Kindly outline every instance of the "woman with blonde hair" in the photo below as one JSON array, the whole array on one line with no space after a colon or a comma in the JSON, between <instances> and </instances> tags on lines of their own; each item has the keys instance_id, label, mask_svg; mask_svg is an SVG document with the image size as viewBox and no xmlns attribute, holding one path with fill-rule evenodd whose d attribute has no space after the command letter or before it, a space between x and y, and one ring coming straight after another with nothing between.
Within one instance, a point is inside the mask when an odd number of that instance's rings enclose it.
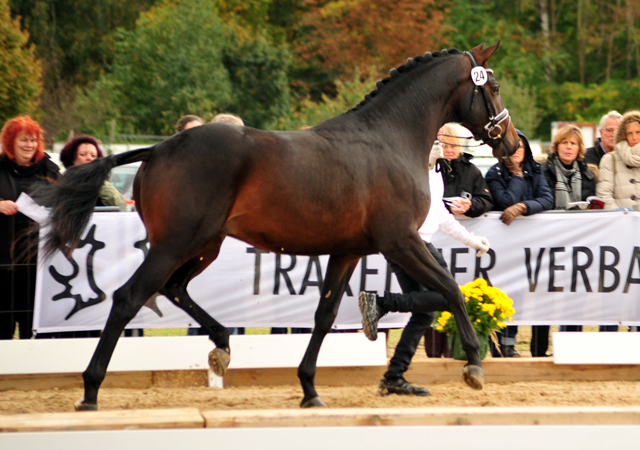
<instances>
[{"instance_id":1,"label":"woman with blonde hair","mask_svg":"<svg viewBox=\"0 0 640 450\"><path fill-rule=\"evenodd\" d=\"M551 149L551 153L543 167L543 173L552 192L554 199L554 210L562 210L579 209L578 205L572 206L571 203L586 201L588 197L596 195L596 178L597 166L585 163L584 158L587 151L583 141L581 130L575 125L566 125L559 129L554 137ZM560 331L582 332L582 325L561 325ZM549 326L537 326L539 333L548 333Z\"/></svg>"},{"instance_id":2,"label":"woman with blonde hair","mask_svg":"<svg viewBox=\"0 0 640 450\"><path fill-rule=\"evenodd\" d=\"M619 123L615 133L614 142L614 151L603 156L600 162L598 183L596 189L597 195L605 200L605 209L628 208L640 209L640 111L634 110L625 113Z\"/></svg>"},{"instance_id":3,"label":"woman with blonde hair","mask_svg":"<svg viewBox=\"0 0 640 450\"><path fill-rule=\"evenodd\" d=\"M241 126L245 126L243 120L238 116L233 114L227 113L220 113L213 117L210 123L224 123Z\"/></svg>"},{"instance_id":4,"label":"woman with blonde hair","mask_svg":"<svg viewBox=\"0 0 640 450\"><path fill-rule=\"evenodd\" d=\"M438 139L442 147L443 155L439 162L445 189L443 198L457 198L456 200L446 204L447 209L453 214L462 214L469 217L477 217L492 209L493 205L492 197L480 170L472 163L473 155L463 151L465 144L457 128L451 124L446 124L438 131Z\"/></svg>"},{"instance_id":5,"label":"woman with blonde hair","mask_svg":"<svg viewBox=\"0 0 640 450\"><path fill-rule=\"evenodd\" d=\"M554 197L554 209L559 210L578 209L578 205L571 207L571 203L586 201L588 197L596 195L596 178L594 173L583 160L586 153L585 147L580 129L574 125L566 125L559 129L554 138L551 148L551 152L542 170Z\"/></svg>"}]
</instances>

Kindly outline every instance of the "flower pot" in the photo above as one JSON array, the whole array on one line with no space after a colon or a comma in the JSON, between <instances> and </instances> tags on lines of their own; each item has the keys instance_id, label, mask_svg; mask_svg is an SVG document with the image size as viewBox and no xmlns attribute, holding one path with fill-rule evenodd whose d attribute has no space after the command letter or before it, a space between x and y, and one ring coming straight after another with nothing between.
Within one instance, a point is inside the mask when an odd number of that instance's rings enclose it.
<instances>
[{"instance_id":1,"label":"flower pot","mask_svg":"<svg viewBox=\"0 0 640 450\"><path fill-rule=\"evenodd\" d=\"M461 339L459 333L450 333L448 336L448 342L450 350L454 359L461 360L467 360L467 356L465 352L462 347ZM489 347L489 335L484 335L476 333L480 344L479 351L480 358L484 359L488 351Z\"/></svg>"}]
</instances>

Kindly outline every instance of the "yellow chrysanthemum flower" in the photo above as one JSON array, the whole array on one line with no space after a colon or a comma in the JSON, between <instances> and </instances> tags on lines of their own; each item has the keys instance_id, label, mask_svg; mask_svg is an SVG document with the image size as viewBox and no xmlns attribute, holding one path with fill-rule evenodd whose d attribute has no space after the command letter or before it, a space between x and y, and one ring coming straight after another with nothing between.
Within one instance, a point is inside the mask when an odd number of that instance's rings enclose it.
<instances>
[{"instance_id":1,"label":"yellow chrysanthemum flower","mask_svg":"<svg viewBox=\"0 0 640 450\"><path fill-rule=\"evenodd\" d=\"M507 322L513 322L512 317L515 313L512 300L503 292L498 288L488 285L485 279L478 279L459 287L462 295L464 296L467 307L467 311L474 329L479 334L487 334L491 331L500 329L505 327ZM443 312L439 314L434 325L437 330L446 333L457 332L457 324L455 319L450 312Z\"/></svg>"}]
</instances>

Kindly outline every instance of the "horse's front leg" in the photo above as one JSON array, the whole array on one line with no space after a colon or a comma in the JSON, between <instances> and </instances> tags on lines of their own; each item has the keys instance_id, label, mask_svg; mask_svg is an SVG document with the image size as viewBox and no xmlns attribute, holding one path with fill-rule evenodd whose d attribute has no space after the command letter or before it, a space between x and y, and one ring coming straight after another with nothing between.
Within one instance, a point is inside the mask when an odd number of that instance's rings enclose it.
<instances>
[{"instance_id":1,"label":"horse's front leg","mask_svg":"<svg viewBox=\"0 0 640 450\"><path fill-rule=\"evenodd\" d=\"M353 256L340 256L332 255L329 260L326 276L322 287L320 301L315 314L315 325L310 342L298 370L298 374L304 394L300 407L322 407L327 406L318 395L315 388L314 382L317 360L321 345L326 335L330 330L337 314L341 299L350 278L360 258Z\"/></svg>"},{"instance_id":2,"label":"horse's front leg","mask_svg":"<svg viewBox=\"0 0 640 450\"><path fill-rule=\"evenodd\" d=\"M484 384L484 373L479 352L479 342L471 324L466 308L465 300L457 284L449 272L443 268L429 252L417 233L403 239L402 244L386 245L383 253L388 259L401 266L409 275L420 283L441 293L449 303L449 309L454 315L460 334L462 346L467 355L468 363L463 370L463 378L468 385L475 389L482 389Z\"/></svg>"}]
</instances>

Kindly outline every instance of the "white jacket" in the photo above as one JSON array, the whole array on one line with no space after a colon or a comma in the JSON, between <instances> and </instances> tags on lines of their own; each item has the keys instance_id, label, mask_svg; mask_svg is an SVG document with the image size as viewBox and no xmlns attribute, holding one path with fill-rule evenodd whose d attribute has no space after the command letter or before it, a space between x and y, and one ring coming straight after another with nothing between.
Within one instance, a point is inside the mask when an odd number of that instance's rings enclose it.
<instances>
[{"instance_id":1,"label":"white jacket","mask_svg":"<svg viewBox=\"0 0 640 450\"><path fill-rule=\"evenodd\" d=\"M459 241L464 242L469 238L470 234L454 217L445 207L443 202L444 186L443 180L441 174L433 169L429 171L429 179L431 198L431 203L429 211L424 223L420 228L419 232L423 240L430 242L434 233L439 230Z\"/></svg>"},{"instance_id":2,"label":"white jacket","mask_svg":"<svg viewBox=\"0 0 640 450\"><path fill-rule=\"evenodd\" d=\"M599 172L596 190L596 195L604 199L605 203L605 209L627 208L631 209L636 205L640 209L640 166L638 166L637 158L633 159L633 153L638 153L640 149L640 144L635 147L639 148L630 149L626 141L615 144L615 151L604 155L601 160L599 167Z\"/></svg>"}]
</instances>

